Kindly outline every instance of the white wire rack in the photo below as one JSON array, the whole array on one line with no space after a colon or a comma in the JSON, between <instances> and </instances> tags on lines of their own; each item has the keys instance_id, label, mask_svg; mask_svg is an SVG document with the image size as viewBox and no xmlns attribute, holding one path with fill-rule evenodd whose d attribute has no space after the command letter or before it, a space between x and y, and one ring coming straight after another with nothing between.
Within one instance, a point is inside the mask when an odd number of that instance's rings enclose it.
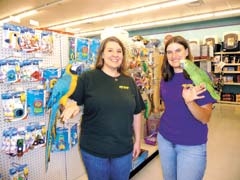
<instances>
[{"instance_id":1,"label":"white wire rack","mask_svg":"<svg viewBox=\"0 0 240 180\"><path fill-rule=\"evenodd\" d=\"M78 149L78 144L76 146L65 152L61 152L51 153L51 160L49 164L48 170L49 171L45 172L45 147L40 147L36 149L26 152L22 157L11 157L3 152L0 152L0 173L3 177L3 180L9 180L9 170L13 162L21 164L27 164L29 170L29 174L28 179L31 180L73 180L83 175L85 171L81 162L81 158ZM47 67L52 66L64 67L68 62L68 36L60 34L53 34L53 43L54 50L52 55L41 55L43 65ZM47 126L48 120L48 114L46 113L42 116L29 116L27 119L13 122L8 122L4 121L3 109L4 108L0 108L0 147L2 142L3 138L2 134L4 130L10 127L23 127L27 125L31 122L37 122L44 121ZM0 83L0 93L12 90L17 87L20 87L26 90L28 88L33 88L41 83L38 82L19 83L13 84ZM3 40L3 31L1 26L0 28L0 60L14 55L14 52L10 49L3 48L2 44ZM28 54L22 54L21 57L18 57L19 60L28 58L34 55L30 53ZM2 107L2 101L0 98L0 106Z\"/></svg>"}]
</instances>

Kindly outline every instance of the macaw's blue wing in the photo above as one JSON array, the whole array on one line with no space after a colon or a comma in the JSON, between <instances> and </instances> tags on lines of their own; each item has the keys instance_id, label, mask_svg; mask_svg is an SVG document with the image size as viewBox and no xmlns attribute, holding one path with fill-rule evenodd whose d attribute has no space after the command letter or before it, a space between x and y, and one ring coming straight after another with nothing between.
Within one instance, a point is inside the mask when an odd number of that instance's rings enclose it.
<instances>
[{"instance_id":1,"label":"macaw's blue wing","mask_svg":"<svg viewBox=\"0 0 240 180\"><path fill-rule=\"evenodd\" d=\"M69 90L72 78L70 74L64 73L62 77L59 79L58 79L51 92L51 94L47 103L47 107L45 108L50 109L55 103L59 103L60 100Z\"/></svg>"},{"instance_id":2,"label":"macaw's blue wing","mask_svg":"<svg viewBox=\"0 0 240 180\"><path fill-rule=\"evenodd\" d=\"M56 133L56 129L57 119L59 119L60 113L59 109L61 105L62 106L64 107L66 105L69 95L70 97L75 90L77 82L78 75L76 74L71 73L70 69L72 65L70 63L66 68L66 70L62 77L58 79L52 90L51 94L47 103L47 109L51 109L49 119L47 132L46 153L45 157L46 159L46 171L48 168L48 163L50 160L50 156L53 140L55 139Z\"/></svg>"}]
</instances>

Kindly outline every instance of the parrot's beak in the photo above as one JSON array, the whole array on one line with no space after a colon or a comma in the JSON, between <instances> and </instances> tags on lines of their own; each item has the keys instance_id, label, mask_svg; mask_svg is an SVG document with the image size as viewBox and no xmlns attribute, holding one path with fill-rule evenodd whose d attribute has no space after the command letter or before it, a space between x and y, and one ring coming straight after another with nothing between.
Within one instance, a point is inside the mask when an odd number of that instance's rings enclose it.
<instances>
[{"instance_id":1,"label":"parrot's beak","mask_svg":"<svg viewBox=\"0 0 240 180\"><path fill-rule=\"evenodd\" d=\"M184 68L185 60L180 60L180 67L183 68Z\"/></svg>"}]
</instances>

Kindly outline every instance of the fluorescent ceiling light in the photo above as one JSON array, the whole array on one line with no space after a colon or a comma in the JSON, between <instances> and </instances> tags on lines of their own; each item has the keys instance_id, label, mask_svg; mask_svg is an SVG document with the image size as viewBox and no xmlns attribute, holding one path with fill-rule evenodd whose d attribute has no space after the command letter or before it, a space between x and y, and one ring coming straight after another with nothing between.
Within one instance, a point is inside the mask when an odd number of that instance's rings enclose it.
<instances>
[{"instance_id":1,"label":"fluorescent ceiling light","mask_svg":"<svg viewBox=\"0 0 240 180\"><path fill-rule=\"evenodd\" d=\"M36 10L32 10L25 12L15 16L15 17L20 19L23 18L34 15L35 14L39 11Z\"/></svg>"},{"instance_id":2,"label":"fluorescent ceiling light","mask_svg":"<svg viewBox=\"0 0 240 180\"><path fill-rule=\"evenodd\" d=\"M38 7L34 9L29 10L22 12L21 12L17 14L10 15L9 17L6 17L0 20L0 24L2 24L7 23L11 21L20 22L21 19L27 17L31 16L37 13L38 11L48 7L52 6L61 2L62 1L64 0L56 0L54 1L49 3L43 4L44 5Z\"/></svg>"},{"instance_id":3,"label":"fluorescent ceiling light","mask_svg":"<svg viewBox=\"0 0 240 180\"><path fill-rule=\"evenodd\" d=\"M102 33L103 29L100 30L92 31L80 33L79 34L75 34L76 37L80 37L78 36L82 37L91 36L98 35Z\"/></svg>"},{"instance_id":4,"label":"fluorescent ceiling light","mask_svg":"<svg viewBox=\"0 0 240 180\"><path fill-rule=\"evenodd\" d=\"M15 16L10 16L10 21L17 22L15 23L20 23L21 21L21 19Z\"/></svg>"},{"instance_id":5,"label":"fluorescent ceiling light","mask_svg":"<svg viewBox=\"0 0 240 180\"><path fill-rule=\"evenodd\" d=\"M221 16L228 15L239 14L240 13L240 9L234 9L236 10L223 11L219 12L215 12L214 15L215 16Z\"/></svg>"},{"instance_id":6,"label":"fluorescent ceiling light","mask_svg":"<svg viewBox=\"0 0 240 180\"><path fill-rule=\"evenodd\" d=\"M188 16L180 18L169 19L165 20L161 20L152 22L148 22L130 25L126 25L117 27L115 28L121 28L125 30L132 30L148 28L166 25L172 24L176 24L188 22L196 20L201 20L208 19L212 17L223 17L227 15L229 15L240 14L240 9L236 9L234 10L224 11L209 13L196 15L192 16ZM101 33L103 29L99 30L82 32L78 34L75 35L77 36L82 36L82 37L98 35L101 34Z\"/></svg>"},{"instance_id":7,"label":"fluorescent ceiling light","mask_svg":"<svg viewBox=\"0 0 240 180\"><path fill-rule=\"evenodd\" d=\"M26 17L31 16L37 13L39 11L35 10L29 10L31 11L24 12L17 15L15 15L5 18L0 21L0 24L6 23L12 21L20 23L21 19Z\"/></svg>"},{"instance_id":8,"label":"fluorescent ceiling light","mask_svg":"<svg viewBox=\"0 0 240 180\"><path fill-rule=\"evenodd\" d=\"M83 19L73 21L65 23L60 24L58 25L54 25L47 28L51 29L60 29L68 27L70 27L81 24L93 22L105 20L114 18L126 16L130 14L135 14L147 12L158 9L163 8L176 6L193 2L194 2L199 0L175 0L173 1L160 3L147 6L139 7L122 11L120 11L103 15L99 16L91 17Z\"/></svg>"},{"instance_id":9,"label":"fluorescent ceiling light","mask_svg":"<svg viewBox=\"0 0 240 180\"><path fill-rule=\"evenodd\" d=\"M192 0L177 0L175 1L167 2L162 4L161 7L162 8L170 7L180 5L191 3L199 0L192 1L194 0L190 1Z\"/></svg>"},{"instance_id":10,"label":"fluorescent ceiling light","mask_svg":"<svg viewBox=\"0 0 240 180\"><path fill-rule=\"evenodd\" d=\"M31 19L29 20L29 24L34 26L39 27L39 22Z\"/></svg>"},{"instance_id":11,"label":"fluorescent ceiling light","mask_svg":"<svg viewBox=\"0 0 240 180\"><path fill-rule=\"evenodd\" d=\"M8 17L8 18L3 19L0 21L0 25L11 21L12 19L12 17Z\"/></svg>"},{"instance_id":12,"label":"fluorescent ceiling light","mask_svg":"<svg viewBox=\"0 0 240 180\"><path fill-rule=\"evenodd\" d=\"M65 28L65 31L68 32L76 33L80 32L81 28Z\"/></svg>"}]
</instances>

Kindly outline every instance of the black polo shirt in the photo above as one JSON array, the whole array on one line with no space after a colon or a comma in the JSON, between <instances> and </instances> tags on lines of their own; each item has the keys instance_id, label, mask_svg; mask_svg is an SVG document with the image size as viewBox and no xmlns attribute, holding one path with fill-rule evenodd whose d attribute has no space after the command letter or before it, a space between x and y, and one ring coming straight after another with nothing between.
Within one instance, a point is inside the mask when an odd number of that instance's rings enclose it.
<instances>
[{"instance_id":1,"label":"black polo shirt","mask_svg":"<svg viewBox=\"0 0 240 180\"><path fill-rule=\"evenodd\" d=\"M81 127L80 140L80 147L91 154L102 157L118 157L131 152L133 148L133 115L141 112L145 107L141 96L132 78L122 75L116 78L109 76L102 71L97 69L83 73L80 77L79 75L77 86L75 91L71 98L77 101L78 105L84 105Z\"/></svg>"}]
</instances>

